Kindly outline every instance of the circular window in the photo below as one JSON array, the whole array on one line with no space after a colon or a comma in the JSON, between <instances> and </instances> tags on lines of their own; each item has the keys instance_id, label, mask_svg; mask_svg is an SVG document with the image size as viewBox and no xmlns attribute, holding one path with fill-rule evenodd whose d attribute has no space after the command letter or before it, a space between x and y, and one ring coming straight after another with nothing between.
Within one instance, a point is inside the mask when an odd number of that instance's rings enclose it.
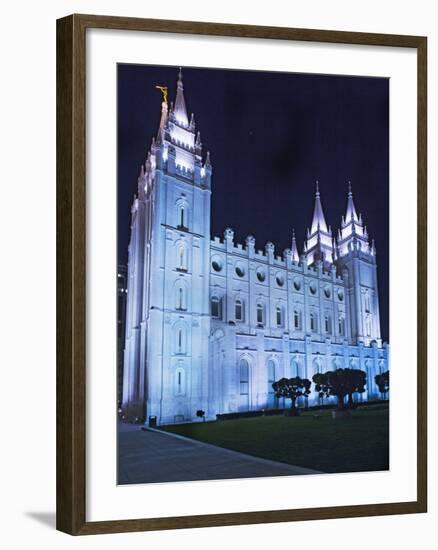
<instances>
[{"instance_id":1,"label":"circular window","mask_svg":"<svg viewBox=\"0 0 438 550\"><path fill-rule=\"evenodd\" d=\"M299 279L295 279L293 284L295 289L295 290L299 291L301 288L301 281Z\"/></svg>"},{"instance_id":2,"label":"circular window","mask_svg":"<svg viewBox=\"0 0 438 550\"><path fill-rule=\"evenodd\" d=\"M279 272L276 276L276 281L278 285L278 286L282 287L284 284L284 278L282 274L280 273Z\"/></svg>"},{"instance_id":3,"label":"circular window","mask_svg":"<svg viewBox=\"0 0 438 550\"><path fill-rule=\"evenodd\" d=\"M344 297L344 293L342 289L339 289L338 292L338 299L341 301L343 301Z\"/></svg>"},{"instance_id":4,"label":"circular window","mask_svg":"<svg viewBox=\"0 0 438 550\"><path fill-rule=\"evenodd\" d=\"M244 277L245 273L245 271L244 267L240 264L238 264L237 266L236 264L235 270L236 274L240 277Z\"/></svg>"},{"instance_id":5,"label":"circular window","mask_svg":"<svg viewBox=\"0 0 438 550\"><path fill-rule=\"evenodd\" d=\"M330 298L331 294L331 291L329 286L326 286L324 289L324 293L327 298Z\"/></svg>"},{"instance_id":6,"label":"circular window","mask_svg":"<svg viewBox=\"0 0 438 550\"><path fill-rule=\"evenodd\" d=\"M309 287L310 293L313 295L315 295L317 291L317 287L316 283L312 282Z\"/></svg>"},{"instance_id":7,"label":"circular window","mask_svg":"<svg viewBox=\"0 0 438 550\"><path fill-rule=\"evenodd\" d=\"M257 274L257 278L260 282L264 282L266 278L266 277L265 273L263 269L258 269L256 273Z\"/></svg>"},{"instance_id":8,"label":"circular window","mask_svg":"<svg viewBox=\"0 0 438 550\"><path fill-rule=\"evenodd\" d=\"M220 259L218 258L214 258L212 262L212 267L214 271L219 272L222 270L222 263Z\"/></svg>"}]
</instances>

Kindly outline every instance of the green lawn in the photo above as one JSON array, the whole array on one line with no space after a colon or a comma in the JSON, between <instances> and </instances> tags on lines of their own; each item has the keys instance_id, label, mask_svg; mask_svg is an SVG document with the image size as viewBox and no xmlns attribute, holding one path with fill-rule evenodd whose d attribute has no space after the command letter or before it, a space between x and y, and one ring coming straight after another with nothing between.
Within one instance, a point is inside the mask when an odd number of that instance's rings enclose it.
<instances>
[{"instance_id":1,"label":"green lawn","mask_svg":"<svg viewBox=\"0 0 438 550\"><path fill-rule=\"evenodd\" d=\"M319 411L320 418L314 419L315 411L307 412L300 417L270 416L211 422L165 426L161 429L219 446L264 458L330 473L381 470L386 470L389 466L389 411L386 405L371 406L353 411L350 418L333 420L330 411Z\"/></svg>"}]
</instances>

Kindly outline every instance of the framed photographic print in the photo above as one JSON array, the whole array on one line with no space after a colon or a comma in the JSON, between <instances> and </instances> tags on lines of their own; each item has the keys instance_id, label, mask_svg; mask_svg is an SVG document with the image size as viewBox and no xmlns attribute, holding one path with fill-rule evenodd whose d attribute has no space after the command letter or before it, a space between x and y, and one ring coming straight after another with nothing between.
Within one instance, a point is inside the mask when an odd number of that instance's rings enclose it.
<instances>
[{"instance_id":1,"label":"framed photographic print","mask_svg":"<svg viewBox=\"0 0 438 550\"><path fill-rule=\"evenodd\" d=\"M426 97L426 38L422 37L81 15L58 19L57 36L57 528L73 535L425 512L427 469L426 424Z\"/></svg>"}]
</instances>

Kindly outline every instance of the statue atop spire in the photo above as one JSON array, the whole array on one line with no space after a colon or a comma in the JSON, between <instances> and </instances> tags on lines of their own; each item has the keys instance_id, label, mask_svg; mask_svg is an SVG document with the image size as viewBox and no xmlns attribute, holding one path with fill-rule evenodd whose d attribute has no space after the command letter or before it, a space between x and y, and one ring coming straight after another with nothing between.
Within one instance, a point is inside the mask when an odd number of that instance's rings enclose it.
<instances>
[{"instance_id":1,"label":"statue atop spire","mask_svg":"<svg viewBox=\"0 0 438 550\"><path fill-rule=\"evenodd\" d=\"M166 86L156 85L155 88L161 91L162 95L163 102L167 104L168 102L168 87Z\"/></svg>"}]
</instances>

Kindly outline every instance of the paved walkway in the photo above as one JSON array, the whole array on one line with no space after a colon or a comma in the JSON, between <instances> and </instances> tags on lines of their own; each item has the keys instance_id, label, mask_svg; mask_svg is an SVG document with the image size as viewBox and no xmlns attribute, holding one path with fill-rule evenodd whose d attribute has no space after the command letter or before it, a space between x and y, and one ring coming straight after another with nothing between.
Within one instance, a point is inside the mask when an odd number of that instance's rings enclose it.
<instances>
[{"instance_id":1,"label":"paved walkway","mask_svg":"<svg viewBox=\"0 0 438 550\"><path fill-rule=\"evenodd\" d=\"M190 439L174 434L152 430L142 430L140 426L121 424L119 431L119 471L118 484L125 484L203 480L268 477L283 475L315 474L319 472L259 458Z\"/></svg>"}]
</instances>

